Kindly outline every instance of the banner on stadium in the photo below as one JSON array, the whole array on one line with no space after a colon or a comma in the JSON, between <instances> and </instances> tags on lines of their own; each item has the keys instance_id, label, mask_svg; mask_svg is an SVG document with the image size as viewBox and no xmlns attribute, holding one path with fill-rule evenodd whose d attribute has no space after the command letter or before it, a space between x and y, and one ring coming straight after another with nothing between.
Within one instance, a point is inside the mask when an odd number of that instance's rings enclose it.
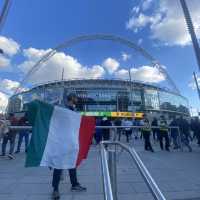
<instances>
[{"instance_id":1,"label":"banner on stadium","mask_svg":"<svg viewBox=\"0 0 200 200\"><path fill-rule=\"evenodd\" d=\"M88 116L104 117L115 117L130 118L128 117L132 118L130 117L139 118L143 118L144 113L140 112L133 113L131 112L81 112L81 115Z\"/></svg>"}]
</instances>

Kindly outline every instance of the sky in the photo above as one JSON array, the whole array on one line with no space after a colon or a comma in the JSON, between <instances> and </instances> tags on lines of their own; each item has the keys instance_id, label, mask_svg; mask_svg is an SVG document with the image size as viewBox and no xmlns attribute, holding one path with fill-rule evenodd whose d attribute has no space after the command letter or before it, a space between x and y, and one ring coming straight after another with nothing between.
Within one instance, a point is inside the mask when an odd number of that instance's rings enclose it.
<instances>
[{"instance_id":1,"label":"sky","mask_svg":"<svg viewBox=\"0 0 200 200\"><path fill-rule=\"evenodd\" d=\"M132 42L141 47L160 63L160 64L168 73L180 91L182 95L188 98L191 107L198 109L200 105L192 75L193 71L198 72L198 68L192 44L187 29L180 3L178 0L125 0L121 1L111 0L66 0L28 0L22 0L18 1L12 0L12 4L3 28L0 33L0 48L4 50L4 54L0 56L0 110L4 110L9 96L14 92L34 64L55 47L63 42L82 35L103 34L107 34L121 37ZM55 55L41 66L38 70L28 78L25 84L21 86L22 90L31 85L61 79L63 68L64 70L64 79L83 78L114 78L127 79L130 68L132 79L149 83L165 87L166 86L171 87L166 80L166 76L152 66L151 61L142 56L141 52L135 50L117 42L98 40L94 41L84 41L65 48L59 49ZM200 0L188 0L188 5L195 28L198 39L200 38ZM0 8L1 10L3 1L0 1ZM198 80L200 84L200 78Z\"/></svg>"}]
</instances>

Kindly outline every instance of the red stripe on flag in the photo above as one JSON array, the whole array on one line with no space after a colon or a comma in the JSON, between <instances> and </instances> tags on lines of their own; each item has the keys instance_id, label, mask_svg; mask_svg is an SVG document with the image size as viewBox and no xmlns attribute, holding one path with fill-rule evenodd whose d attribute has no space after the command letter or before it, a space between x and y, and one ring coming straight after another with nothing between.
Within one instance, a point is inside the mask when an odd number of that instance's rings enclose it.
<instances>
[{"instance_id":1,"label":"red stripe on flag","mask_svg":"<svg viewBox=\"0 0 200 200\"><path fill-rule=\"evenodd\" d=\"M77 160L76 165L77 166L79 166L82 160L87 158L87 157L91 143L92 143L92 139L95 131L95 119L94 117L82 116L81 121L81 123L79 133L79 151Z\"/></svg>"}]
</instances>

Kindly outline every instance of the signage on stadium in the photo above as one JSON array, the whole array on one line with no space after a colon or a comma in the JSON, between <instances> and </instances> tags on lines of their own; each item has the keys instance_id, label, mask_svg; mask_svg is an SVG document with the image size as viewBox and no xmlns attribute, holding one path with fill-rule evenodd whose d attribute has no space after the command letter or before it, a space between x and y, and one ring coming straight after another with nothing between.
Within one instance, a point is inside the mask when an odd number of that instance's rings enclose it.
<instances>
[{"instance_id":1,"label":"signage on stadium","mask_svg":"<svg viewBox=\"0 0 200 200\"><path fill-rule=\"evenodd\" d=\"M117 117L132 118L130 117L139 118L143 118L144 113L138 112L134 113L130 112L81 112L81 115L88 116L104 117Z\"/></svg>"}]
</instances>

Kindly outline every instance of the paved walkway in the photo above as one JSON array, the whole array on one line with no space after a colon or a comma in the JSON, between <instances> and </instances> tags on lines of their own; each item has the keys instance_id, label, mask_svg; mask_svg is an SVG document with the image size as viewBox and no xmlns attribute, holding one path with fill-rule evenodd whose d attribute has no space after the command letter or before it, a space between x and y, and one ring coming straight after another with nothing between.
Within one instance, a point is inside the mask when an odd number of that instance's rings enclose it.
<instances>
[{"instance_id":1,"label":"paved walkway","mask_svg":"<svg viewBox=\"0 0 200 200\"><path fill-rule=\"evenodd\" d=\"M166 197L171 200L183 200L200 199L200 148L194 144L194 150L192 153L176 151L170 152L160 151L157 145L153 145L157 153L152 153L143 151L142 141L137 141L133 144L155 180ZM45 168L24 168L24 152L17 155L15 160L11 160L0 158L0 200L43 200L50 199L51 187L51 174L52 172ZM87 187L87 192L83 193L71 193L68 176L63 182L60 189L62 195L61 199L72 200L103 200L103 194L100 164L98 147L92 145L88 160L84 162L78 171L78 175L80 183ZM118 186L119 200L149 200L153 199L150 193L136 167L130 159L128 153L123 152L118 155Z\"/></svg>"}]
</instances>

